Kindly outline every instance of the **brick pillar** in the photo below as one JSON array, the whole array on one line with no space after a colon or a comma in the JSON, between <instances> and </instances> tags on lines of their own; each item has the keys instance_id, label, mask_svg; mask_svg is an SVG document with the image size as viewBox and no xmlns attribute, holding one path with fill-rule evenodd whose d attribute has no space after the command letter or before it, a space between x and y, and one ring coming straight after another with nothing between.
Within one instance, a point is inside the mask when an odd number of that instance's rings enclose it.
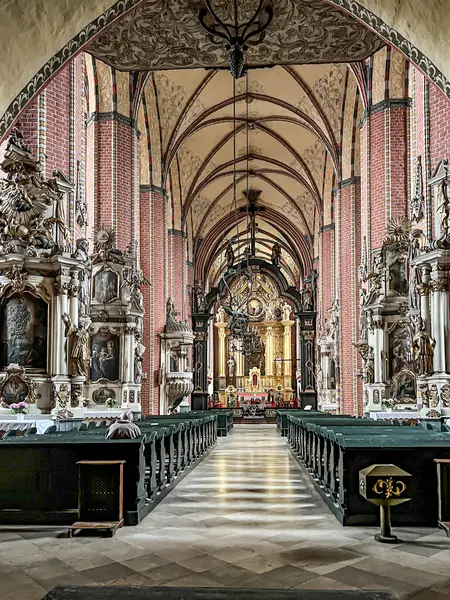
<instances>
[{"instance_id":1,"label":"brick pillar","mask_svg":"<svg viewBox=\"0 0 450 600\"><path fill-rule=\"evenodd\" d=\"M115 229L117 246L122 250L136 237L132 234L135 227L134 179L133 174L136 167L136 132L133 121L114 112L112 113L96 113L90 117L87 132L88 151L95 165L90 164L87 171L88 179L88 189L94 196L92 203L95 207L94 218L94 228L102 226Z\"/></svg>"},{"instance_id":2,"label":"brick pillar","mask_svg":"<svg viewBox=\"0 0 450 600\"><path fill-rule=\"evenodd\" d=\"M387 100L371 107L367 118L370 122L366 127L369 133L368 148L369 155L368 164L368 171L370 191L370 247L374 249L380 247L386 234L386 226L391 219L407 215L409 189L408 188L408 100ZM363 153L364 151L364 132L363 134Z\"/></svg>"},{"instance_id":3,"label":"brick pillar","mask_svg":"<svg viewBox=\"0 0 450 600\"><path fill-rule=\"evenodd\" d=\"M321 228L320 233L320 260L319 258L320 272L319 282L320 288L320 295L322 311L322 318L325 317L327 309L331 306L333 301L332 292L332 247L334 243L334 222Z\"/></svg>"},{"instance_id":4,"label":"brick pillar","mask_svg":"<svg viewBox=\"0 0 450 600\"><path fill-rule=\"evenodd\" d=\"M145 311L143 327L143 343L146 347L143 363L143 371L148 376L142 381L141 404L143 414L152 414L153 410L154 362L154 344L152 311L153 303L153 287L149 286L142 287L144 309ZM145 277L152 282L153 278L152 249L152 213L151 192L148 186L141 186L140 193L140 205L141 209L140 220L140 261L142 270Z\"/></svg>"},{"instance_id":5,"label":"brick pillar","mask_svg":"<svg viewBox=\"0 0 450 600\"><path fill-rule=\"evenodd\" d=\"M339 228L339 263L340 269L339 278L341 283L339 287L340 303L340 350L341 356L340 371L341 393L341 409L344 414L362 414L362 380L356 376L360 365L357 351L353 344L358 341L359 303L359 291L360 287L357 277L357 271L361 258L360 244L361 232L361 184L359 178L352 178L341 182L339 200Z\"/></svg>"},{"instance_id":6,"label":"brick pillar","mask_svg":"<svg viewBox=\"0 0 450 600\"><path fill-rule=\"evenodd\" d=\"M185 278L186 244L184 232L173 229L169 231L169 249L171 249L170 265L172 270L170 280L173 283L172 288L172 297L175 303L175 307L180 313L180 318L183 320L188 318L185 307L185 301L186 283Z\"/></svg>"}]
</instances>

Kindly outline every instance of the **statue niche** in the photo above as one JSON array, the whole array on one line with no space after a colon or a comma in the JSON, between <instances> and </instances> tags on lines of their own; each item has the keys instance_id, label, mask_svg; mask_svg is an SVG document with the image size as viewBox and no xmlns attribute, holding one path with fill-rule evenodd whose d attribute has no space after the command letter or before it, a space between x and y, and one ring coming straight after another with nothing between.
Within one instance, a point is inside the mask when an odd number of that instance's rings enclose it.
<instances>
[{"instance_id":1,"label":"statue niche","mask_svg":"<svg viewBox=\"0 0 450 600\"><path fill-rule=\"evenodd\" d=\"M45 301L27 292L14 294L2 300L0 311L0 339L1 343L0 362L0 368L3 369L13 363L31 369L47 371L47 333L48 307Z\"/></svg>"}]
</instances>

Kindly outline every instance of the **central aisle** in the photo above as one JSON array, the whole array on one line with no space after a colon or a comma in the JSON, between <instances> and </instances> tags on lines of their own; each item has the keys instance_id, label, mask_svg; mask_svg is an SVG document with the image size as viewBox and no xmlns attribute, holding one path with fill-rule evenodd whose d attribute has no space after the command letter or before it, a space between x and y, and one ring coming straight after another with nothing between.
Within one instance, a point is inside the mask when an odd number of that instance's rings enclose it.
<instances>
[{"instance_id":1,"label":"central aisle","mask_svg":"<svg viewBox=\"0 0 450 600\"><path fill-rule=\"evenodd\" d=\"M395 530L399 537L410 542L386 547L373 541L374 529L342 527L328 511L310 484L308 477L292 458L285 438L281 438L273 425L237 425L227 438L219 438L216 446L205 460L184 478L139 526L120 529L114 538L80 537L68 539L65 533L0 531L0 574L2 578L1 600L38 600L55 584L92 584L231 587L350 589L390 589L402 599L418 596L417 600L448 600L450 589L450 553L448 541L442 532L430 530Z\"/></svg>"}]
</instances>

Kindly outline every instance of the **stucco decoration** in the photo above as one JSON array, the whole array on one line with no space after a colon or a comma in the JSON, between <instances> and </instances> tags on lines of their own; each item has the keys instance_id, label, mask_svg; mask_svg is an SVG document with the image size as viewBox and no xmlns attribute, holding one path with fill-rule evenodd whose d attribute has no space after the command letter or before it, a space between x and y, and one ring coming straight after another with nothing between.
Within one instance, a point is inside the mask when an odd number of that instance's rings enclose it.
<instances>
[{"instance_id":1,"label":"stucco decoration","mask_svg":"<svg viewBox=\"0 0 450 600\"><path fill-rule=\"evenodd\" d=\"M109 112L113 110L112 91L112 75L110 67L100 61L96 61L96 65L98 85L99 103L99 112Z\"/></svg>"},{"instance_id":2,"label":"stucco decoration","mask_svg":"<svg viewBox=\"0 0 450 600\"><path fill-rule=\"evenodd\" d=\"M224 67L228 65L228 52L222 42L216 43L208 36L199 23L197 5L189 0L146 0L103 33L88 46L88 51L104 61L121 70L148 70L190 67ZM356 19L320 0L304 0L300 3L293 0L279 0L276 4L273 21L267 30L264 40L254 49L251 45L247 52L248 65L324 63L334 60L341 62L363 60L381 47L384 43L369 30L361 26ZM238 5L241 14L251 11L254 4L253 0L242 0ZM226 18L226 12L221 11L221 4L216 3L219 12Z\"/></svg>"},{"instance_id":3,"label":"stucco decoration","mask_svg":"<svg viewBox=\"0 0 450 600\"><path fill-rule=\"evenodd\" d=\"M342 104L342 100L344 89L346 65L332 64L329 71L325 76L318 79L314 84L313 91L314 95L319 101L328 119L331 124L335 134L339 134L340 127Z\"/></svg>"},{"instance_id":4,"label":"stucco decoration","mask_svg":"<svg viewBox=\"0 0 450 600\"><path fill-rule=\"evenodd\" d=\"M158 101L161 123L163 147L166 146L168 137L182 110L186 101L186 92L183 86L179 85L175 85L165 73L155 73L155 81L158 94Z\"/></svg>"}]
</instances>

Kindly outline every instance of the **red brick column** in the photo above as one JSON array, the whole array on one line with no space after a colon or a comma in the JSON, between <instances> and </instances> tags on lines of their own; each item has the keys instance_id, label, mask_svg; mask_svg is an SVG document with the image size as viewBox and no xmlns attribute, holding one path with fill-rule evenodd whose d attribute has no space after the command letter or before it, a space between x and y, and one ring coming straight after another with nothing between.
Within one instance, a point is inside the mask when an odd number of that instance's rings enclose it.
<instances>
[{"instance_id":1,"label":"red brick column","mask_svg":"<svg viewBox=\"0 0 450 600\"><path fill-rule=\"evenodd\" d=\"M154 342L152 317L153 297L153 288L147 285L142 287L144 309L145 311L143 327L143 343L146 347L143 363L143 371L148 376L142 381L141 402L141 407L144 415L152 414L153 410L154 362ZM148 186L141 186L140 193L140 205L141 209L140 220L140 256L141 268L145 277L151 282L153 278L153 267L151 259L152 255L152 213L151 192Z\"/></svg>"},{"instance_id":2,"label":"red brick column","mask_svg":"<svg viewBox=\"0 0 450 600\"><path fill-rule=\"evenodd\" d=\"M434 172L440 160L450 157L450 128L448 124L448 120L450 111L450 100L433 84L429 84L429 102L430 138L429 142L430 146L430 166L431 174Z\"/></svg>"},{"instance_id":3,"label":"red brick column","mask_svg":"<svg viewBox=\"0 0 450 600\"><path fill-rule=\"evenodd\" d=\"M360 363L357 351L353 344L358 341L359 321L359 291L360 287L357 277L357 271L361 258L360 242L361 236L361 186L359 178L353 178L342 182L340 187L339 208L339 254L338 258L340 269L339 276L340 284L339 288L340 312L340 375L341 409L344 414L362 414L362 383L357 374Z\"/></svg>"},{"instance_id":4,"label":"red brick column","mask_svg":"<svg viewBox=\"0 0 450 600\"><path fill-rule=\"evenodd\" d=\"M186 283L185 278L186 274L185 270L186 254L186 242L184 232L173 229L169 231L169 248L171 248L171 258L170 263L172 271L170 279L173 283L172 297L174 301L175 307L180 313L181 320L187 319L187 315L185 307L185 301Z\"/></svg>"},{"instance_id":5,"label":"red brick column","mask_svg":"<svg viewBox=\"0 0 450 600\"><path fill-rule=\"evenodd\" d=\"M132 240L135 217L133 200L135 193L133 182L133 175L136 159L135 154L136 132L132 121L116 113L102 113L91 116L87 132L88 151L95 165L90 164L87 170L88 180L88 189L93 196L94 211L94 228L101 226L114 229L116 233L116 242L119 249L124 249Z\"/></svg>"},{"instance_id":6,"label":"red brick column","mask_svg":"<svg viewBox=\"0 0 450 600\"><path fill-rule=\"evenodd\" d=\"M407 215L408 199L409 194L408 183L408 129L407 122L409 109L406 100L392 101L387 100L371 108L368 118L370 122L369 127L369 156L368 173L370 180L370 247L374 249L380 247L386 234L386 226L391 219Z\"/></svg>"},{"instance_id":7,"label":"red brick column","mask_svg":"<svg viewBox=\"0 0 450 600\"><path fill-rule=\"evenodd\" d=\"M319 278L320 292L320 296L322 311L322 322L325 317L327 309L331 307L333 301L332 292L333 287L332 276L332 247L334 243L334 223L322 227L319 233L320 237L320 255L319 262L320 274Z\"/></svg>"}]
</instances>

